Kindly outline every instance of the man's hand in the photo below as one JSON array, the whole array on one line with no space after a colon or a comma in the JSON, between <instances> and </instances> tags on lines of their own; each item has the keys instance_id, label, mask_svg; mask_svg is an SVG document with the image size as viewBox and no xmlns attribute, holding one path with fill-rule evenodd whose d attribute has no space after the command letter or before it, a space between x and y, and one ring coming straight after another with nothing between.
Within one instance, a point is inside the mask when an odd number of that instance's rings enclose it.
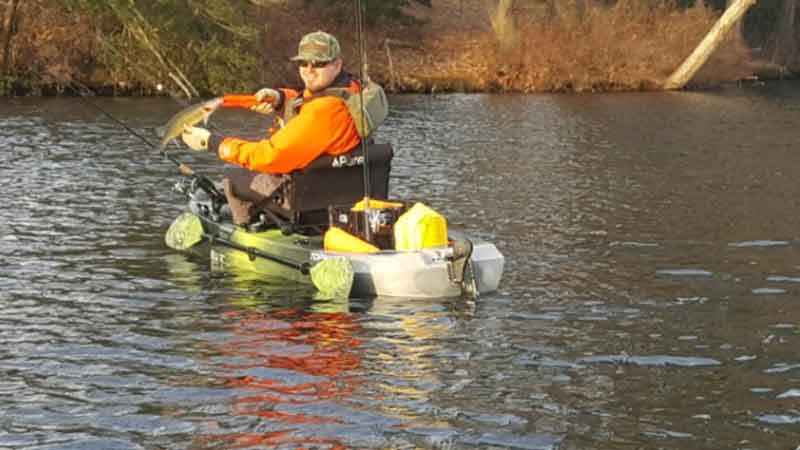
<instances>
[{"instance_id":1,"label":"man's hand","mask_svg":"<svg viewBox=\"0 0 800 450\"><path fill-rule=\"evenodd\" d=\"M204 151L208 150L208 142L210 134L208 130L201 128L188 125L184 127L184 131L181 136L185 144L192 149L198 151Z\"/></svg>"},{"instance_id":2,"label":"man's hand","mask_svg":"<svg viewBox=\"0 0 800 450\"><path fill-rule=\"evenodd\" d=\"M278 91L270 88L263 88L255 93L255 98L259 103L249 109L262 114L271 114L274 110L274 105L280 100L280 95Z\"/></svg>"},{"instance_id":3,"label":"man's hand","mask_svg":"<svg viewBox=\"0 0 800 450\"><path fill-rule=\"evenodd\" d=\"M255 97L258 102L266 102L271 104L275 104L280 98L279 92L273 89L269 88L263 88L255 93Z\"/></svg>"}]
</instances>

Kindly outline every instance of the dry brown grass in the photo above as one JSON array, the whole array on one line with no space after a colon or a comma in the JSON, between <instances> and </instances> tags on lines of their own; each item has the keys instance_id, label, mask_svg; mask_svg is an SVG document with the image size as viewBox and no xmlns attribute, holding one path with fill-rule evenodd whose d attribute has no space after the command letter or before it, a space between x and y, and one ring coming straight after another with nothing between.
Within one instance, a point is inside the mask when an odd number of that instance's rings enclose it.
<instances>
[{"instance_id":1,"label":"dry brown grass","mask_svg":"<svg viewBox=\"0 0 800 450\"><path fill-rule=\"evenodd\" d=\"M46 1L35 0L20 3L17 34L13 38L11 49L12 72L23 74L34 74L49 83L57 79L69 79L82 73L90 72L93 65L96 46L94 27L88 17L75 14L66 14L63 9L49 6Z\"/></svg>"},{"instance_id":2,"label":"dry brown grass","mask_svg":"<svg viewBox=\"0 0 800 450\"><path fill-rule=\"evenodd\" d=\"M421 49L402 53L395 64L398 75L395 80L401 89L422 90L456 90L537 92L548 91L618 91L658 89L662 82L691 52L713 25L719 13L703 7L682 10L670 5L648 6L641 0L620 0L613 6L591 6L580 16L562 12L555 18L543 19L540 11L532 9L517 11L518 45L513 51L501 52L488 25L488 13L473 9L471 16L458 22L458 16L446 15L442 18L446 26L439 25L434 14L429 27L437 38L426 38ZM733 38L719 49L694 80L692 84L705 84L736 80L748 75L749 50L740 39ZM443 27L450 31L438 33Z\"/></svg>"}]
</instances>

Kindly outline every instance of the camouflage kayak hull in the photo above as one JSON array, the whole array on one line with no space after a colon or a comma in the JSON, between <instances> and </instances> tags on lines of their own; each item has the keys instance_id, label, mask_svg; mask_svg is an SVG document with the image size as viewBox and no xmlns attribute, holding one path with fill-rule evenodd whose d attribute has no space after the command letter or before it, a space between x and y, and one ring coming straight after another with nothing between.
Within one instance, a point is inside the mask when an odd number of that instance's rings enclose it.
<instances>
[{"instance_id":1,"label":"camouflage kayak hull","mask_svg":"<svg viewBox=\"0 0 800 450\"><path fill-rule=\"evenodd\" d=\"M328 258L345 257L351 264L355 275L350 297L384 296L414 298L425 298L485 294L497 290L503 273L504 257L492 243L479 240L471 240L471 250L467 256L451 246L437 247L414 251L401 251L385 250L375 253L346 253L324 251L321 237L296 234L285 235L277 228L260 231L249 231L223 220L217 221L197 213L209 238L211 262L216 267L228 271L245 271L262 275L271 280L277 279L311 284L310 277L295 267L309 266ZM455 241L466 241L467 237L456 231L450 231L450 238ZM280 258L279 263L265 255Z\"/></svg>"}]
</instances>

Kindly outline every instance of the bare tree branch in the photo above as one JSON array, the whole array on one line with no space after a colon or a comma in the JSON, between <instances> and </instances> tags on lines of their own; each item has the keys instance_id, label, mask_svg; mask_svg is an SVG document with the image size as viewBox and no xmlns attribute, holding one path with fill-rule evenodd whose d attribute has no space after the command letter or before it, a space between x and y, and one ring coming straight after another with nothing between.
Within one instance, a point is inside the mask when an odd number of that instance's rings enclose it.
<instances>
[{"instance_id":1,"label":"bare tree branch","mask_svg":"<svg viewBox=\"0 0 800 450\"><path fill-rule=\"evenodd\" d=\"M514 4L514 0L498 0L493 9L489 13L492 27L503 51L512 49L516 43L517 38L516 27L513 16L512 11Z\"/></svg>"},{"instance_id":2,"label":"bare tree branch","mask_svg":"<svg viewBox=\"0 0 800 450\"><path fill-rule=\"evenodd\" d=\"M19 0L9 0L3 20L2 36L1 36L3 48L2 55L2 61L0 61L0 73L3 74L7 73L10 66L10 57L11 41L13 34L13 27L15 20L16 13Z\"/></svg>"}]
</instances>

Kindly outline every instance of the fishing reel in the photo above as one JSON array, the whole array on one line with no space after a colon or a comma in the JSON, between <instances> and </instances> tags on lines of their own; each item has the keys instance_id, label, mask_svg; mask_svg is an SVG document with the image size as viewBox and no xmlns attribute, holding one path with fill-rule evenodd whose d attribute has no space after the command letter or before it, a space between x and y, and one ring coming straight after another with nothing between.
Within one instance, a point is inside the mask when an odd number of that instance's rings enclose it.
<instances>
[{"instance_id":1,"label":"fishing reel","mask_svg":"<svg viewBox=\"0 0 800 450\"><path fill-rule=\"evenodd\" d=\"M173 187L173 190L187 196L190 200L189 206L191 211L198 215L211 218L213 220L219 220L222 213L222 207L226 204L224 197L208 179L193 176L179 179Z\"/></svg>"},{"instance_id":2,"label":"fishing reel","mask_svg":"<svg viewBox=\"0 0 800 450\"><path fill-rule=\"evenodd\" d=\"M187 196L192 200L197 201L212 201L217 206L227 203L224 195L217 186L206 177L194 175L189 177L179 179L173 187L173 190Z\"/></svg>"},{"instance_id":3,"label":"fishing reel","mask_svg":"<svg viewBox=\"0 0 800 450\"><path fill-rule=\"evenodd\" d=\"M177 192L191 198L193 197L195 192L199 189L198 184L198 179L191 177L182 177L177 181L173 187L173 191Z\"/></svg>"}]
</instances>

